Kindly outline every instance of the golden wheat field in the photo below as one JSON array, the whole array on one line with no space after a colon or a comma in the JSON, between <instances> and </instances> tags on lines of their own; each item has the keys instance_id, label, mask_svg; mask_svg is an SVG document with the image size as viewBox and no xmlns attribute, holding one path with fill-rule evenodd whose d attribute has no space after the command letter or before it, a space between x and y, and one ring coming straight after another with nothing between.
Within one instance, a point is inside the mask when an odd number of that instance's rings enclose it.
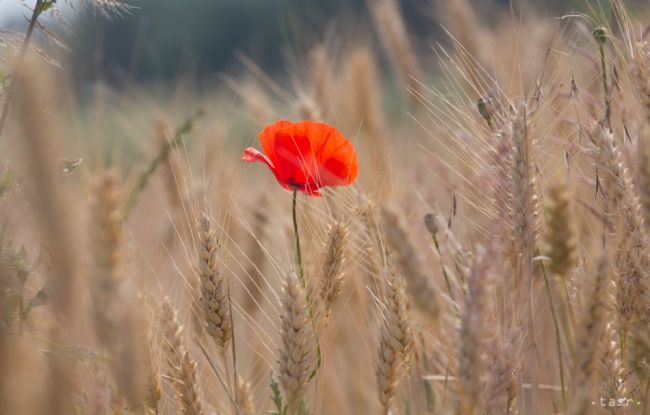
<instances>
[{"instance_id":1,"label":"golden wheat field","mask_svg":"<svg viewBox=\"0 0 650 415\"><path fill-rule=\"evenodd\" d=\"M108 22L149 11L117 0L18 1L25 16L18 29L0 31L0 415L61 414L313 415L320 414L650 414L650 8L644 2L584 1L576 11L552 15L539 1L512 1L504 7L463 0L432 1L426 6L437 35L425 39L402 13L408 1L366 0L361 23L339 15L341 25L297 39L281 73L241 52L238 69L220 73L207 88L197 88L189 75L150 85L134 82L118 88L97 78L80 93L65 59L75 53L50 27L90 12Z\"/></svg>"}]
</instances>

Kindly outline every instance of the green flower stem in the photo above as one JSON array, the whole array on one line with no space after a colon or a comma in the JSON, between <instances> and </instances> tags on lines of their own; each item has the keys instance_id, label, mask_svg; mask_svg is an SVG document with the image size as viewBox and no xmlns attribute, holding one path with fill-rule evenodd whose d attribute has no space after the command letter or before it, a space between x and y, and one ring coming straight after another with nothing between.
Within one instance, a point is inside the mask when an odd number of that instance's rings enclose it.
<instances>
[{"instance_id":1,"label":"green flower stem","mask_svg":"<svg viewBox=\"0 0 650 415\"><path fill-rule=\"evenodd\" d=\"M309 317L313 327L316 340L316 350L317 366L310 376L310 380L315 376L317 371L320 367L322 358L319 337L317 333L313 316L312 303L307 288L302 259L300 240L297 219L297 201L298 187L294 186L292 201L292 217L295 237L296 245L296 260L298 268L301 284L306 293L306 297Z\"/></svg>"},{"instance_id":2,"label":"green flower stem","mask_svg":"<svg viewBox=\"0 0 650 415\"><path fill-rule=\"evenodd\" d=\"M295 236L296 246L296 260L298 268L300 278L302 286L306 289L306 283L302 261L301 249L299 233L298 228L296 206L297 208L297 199L298 187L294 186L292 201L292 215L294 232Z\"/></svg>"}]
</instances>

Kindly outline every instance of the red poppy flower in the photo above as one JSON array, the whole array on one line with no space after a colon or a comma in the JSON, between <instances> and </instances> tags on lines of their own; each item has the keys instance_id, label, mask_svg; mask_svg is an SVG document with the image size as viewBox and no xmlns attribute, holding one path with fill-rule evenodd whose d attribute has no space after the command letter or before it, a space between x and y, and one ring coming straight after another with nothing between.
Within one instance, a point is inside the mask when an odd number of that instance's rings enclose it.
<instances>
[{"instance_id":1,"label":"red poppy flower","mask_svg":"<svg viewBox=\"0 0 650 415\"><path fill-rule=\"evenodd\" d=\"M264 154L253 147L246 148L242 156L242 160L248 162L263 162L270 168L279 183L287 189L292 190L297 189L309 195L320 196L319 189L326 186L342 186L351 184L356 179L358 172L358 165L356 152L352 144L335 128L324 123L309 121L303 121L296 123L284 120L280 120L264 128L259 136Z\"/></svg>"}]
</instances>

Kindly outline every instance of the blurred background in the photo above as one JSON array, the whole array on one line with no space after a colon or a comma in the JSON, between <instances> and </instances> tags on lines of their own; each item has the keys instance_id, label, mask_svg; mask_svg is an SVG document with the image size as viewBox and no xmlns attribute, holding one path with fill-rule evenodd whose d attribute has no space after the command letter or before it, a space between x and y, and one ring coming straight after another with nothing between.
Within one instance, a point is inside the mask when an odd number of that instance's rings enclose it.
<instances>
[{"instance_id":1,"label":"blurred background","mask_svg":"<svg viewBox=\"0 0 650 415\"><path fill-rule=\"evenodd\" d=\"M302 56L316 42L328 40L328 34L356 30L355 36L373 36L366 0L125 0L130 8L108 18L90 10L83 13L69 13L76 4L64 4L59 0L57 14L47 13L42 17L43 23L69 49L61 51L59 59L71 66L74 81L77 86L99 79L113 85L136 81L140 83L156 80L189 77L199 83L215 80L217 74L237 72L241 54L248 57L267 72L275 74L284 73L294 58ZM444 0L401 0L401 6L408 29L416 47L425 50L442 37L442 23L435 17ZM505 8L527 8L548 16L596 7L599 2L579 0L534 0L511 2L507 0L473 1L483 22L497 24L494 18ZM15 0L0 0L0 39L12 32L24 32L33 1ZM634 1L625 3L633 6Z\"/></svg>"}]
</instances>

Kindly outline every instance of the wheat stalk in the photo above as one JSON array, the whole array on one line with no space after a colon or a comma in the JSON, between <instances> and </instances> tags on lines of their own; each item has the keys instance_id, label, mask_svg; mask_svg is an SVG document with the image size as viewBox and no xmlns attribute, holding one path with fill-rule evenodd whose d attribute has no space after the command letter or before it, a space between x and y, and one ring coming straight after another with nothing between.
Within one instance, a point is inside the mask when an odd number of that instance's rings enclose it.
<instances>
[{"instance_id":1,"label":"wheat stalk","mask_svg":"<svg viewBox=\"0 0 650 415\"><path fill-rule=\"evenodd\" d=\"M68 411L73 394L77 387L73 373L74 363L68 353L62 350L70 343L77 328L78 293L79 255L75 223L72 216L74 207L68 203L60 179L60 172L56 164L60 157L59 138L54 120L47 116L43 92L45 74L36 69L24 65L16 71L13 85L22 92L16 96L16 109L22 132L22 142L27 154L27 163L31 179L28 193L37 215L42 244L48 253L49 262L48 295L52 313L65 325L53 325L50 334L50 343L60 348L53 351L53 357L49 359L47 397L41 400L43 406L42 410L49 413L63 413Z\"/></svg>"}]
</instances>

